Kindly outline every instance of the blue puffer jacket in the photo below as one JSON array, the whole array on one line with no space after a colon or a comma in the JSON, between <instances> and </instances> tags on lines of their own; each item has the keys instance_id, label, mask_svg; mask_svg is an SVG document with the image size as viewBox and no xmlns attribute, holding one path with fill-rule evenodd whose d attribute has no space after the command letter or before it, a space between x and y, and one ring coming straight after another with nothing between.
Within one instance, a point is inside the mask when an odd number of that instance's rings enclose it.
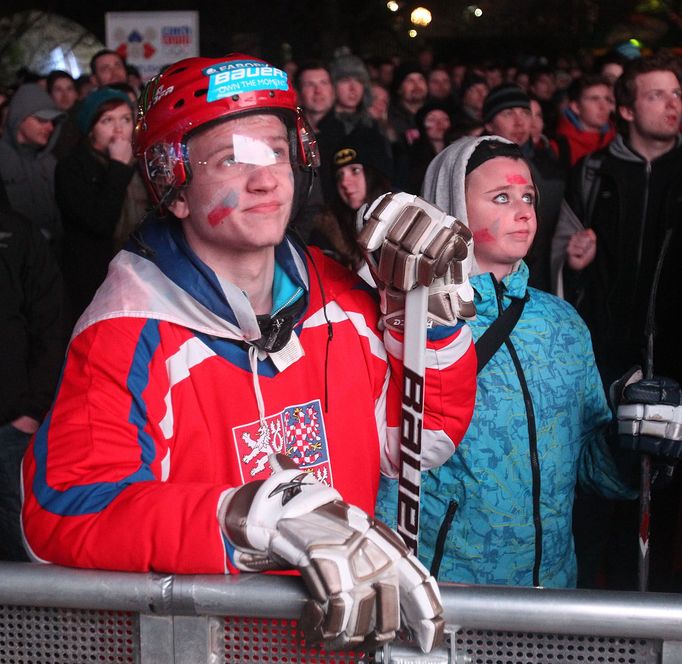
<instances>
[{"instance_id":1,"label":"blue puffer jacket","mask_svg":"<svg viewBox=\"0 0 682 664\"><path fill-rule=\"evenodd\" d=\"M576 482L607 497L633 498L637 495L620 481L603 436L611 417L594 359L588 330L573 308L561 299L527 286L528 269L524 263L498 285L490 273L470 278L476 292L477 319L469 323L477 340L499 315L499 305L506 309L512 297L530 295L520 319L511 334L511 348L503 344L478 376L476 403L472 422L456 453L439 469L423 474L420 555L427 567L432 563L439 527L457 505L445 542L439 580L468 583L558 587L574 587L576 582L576 565L571 527L572 509ZM397 499L397 482L383 479L379 494L377 516L394 525Z\"/></svg>"}]
</instances>

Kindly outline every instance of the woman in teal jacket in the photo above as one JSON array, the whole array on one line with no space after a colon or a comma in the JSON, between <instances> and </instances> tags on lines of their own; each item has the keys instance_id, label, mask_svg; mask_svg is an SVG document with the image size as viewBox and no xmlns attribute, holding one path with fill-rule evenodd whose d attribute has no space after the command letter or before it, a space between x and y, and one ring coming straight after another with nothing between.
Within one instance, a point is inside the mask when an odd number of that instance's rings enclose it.
<instances>
[{"instance_id":1,"label":"woman in teal jacket","mask_svg":"<svg viewBox=\"0 0 682 664\"><path fill-rule=\"evenodd\" d=\"M475 261L472 283L478 317L469 323L477 340L515 298L526 298L524 309L512 332L478 374L476 403L472 422L456 453L440 468L423 474L419 555L427 565L440 565L439 580L470 583L554 587L575 587L576 565L571 525L575 483L613 499L637 497L619 478L604 438L611 416L594 359L589 332L575 310L565 302L545 292L528 287L528 270L523 260L536 232L535 191L530 171L517 146L495 136L459 139L432 161L426 174L423 197L469 225L473 233ZM377 516L394 524L398 483L384 479L378 499Z\"/></svg>"}]
</instances>

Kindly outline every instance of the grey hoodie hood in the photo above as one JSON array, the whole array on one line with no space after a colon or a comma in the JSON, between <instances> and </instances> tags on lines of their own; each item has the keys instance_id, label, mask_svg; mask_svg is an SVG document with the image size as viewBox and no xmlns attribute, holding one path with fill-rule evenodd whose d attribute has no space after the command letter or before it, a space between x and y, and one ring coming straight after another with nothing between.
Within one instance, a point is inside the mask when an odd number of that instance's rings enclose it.
<instances>
[{"instance_id":1,"label":"grey hoodie hood","mask_svg":"<svg viewBox=\"0 0 682 664\"><path fill-rule=\"evenodd\" d=\"M641 155L633 150L629 145L623 135L617 134L616 136L607 147L608 152L617 158L626 161L636 163L646 163L646 159ZM675 145L673 149L679 147L682 142L682 137L678 134L675 141ZM667 155L669 151L660 156Z\"/></svg>"},{"instance_id":2,"label":"grey hoodie hood","mask_svg":"<svg viewBox=\"0 0 682 664\"><path fill-rule=\"evenodd\" d=\"M24 84L18 88L9 105L6 128L0 140L0 184L4 189L11 208L36 222L45 236L57 246L61 233L61 222L54 191L54 174L56 163L52 150L58 138L59 126L54 129L46 146L40 147L29 144L18 144L16 139L19 126L26 117L33 115L55 121L64 115L57 109L49 95L38 84Z\"/></svg>"},{"instance_id":3,"label":"grey hoodie hood","mask_svg":"<svg viewBox=\"0 0 682 664\"><path fill-rule=\"evenodd\" d=\"M466 169L469 159L476 148L481 142L491 140L506 143L512 143L502 137L494 136L464 137L457 140L443 150L430 162L425 175L422 188L422 196L425 200L434 204L447 213L455 217L468 227L469 225L466 207L465 184ZM472 275L481 273L474 255Z\"/></svg>"},{"instance_id":4,"label":"grey hoodie hood","mask_svg":"<svg viewBox=\"0 0 682 664\"><path fill-rule=\"evenodd\" d=\"M65 115L56 106L51 98L39 84L29 83L20 86L12 97L8 107L5 130L2 139L17 147L16 137L19 127L25 118L32 115L37 115L42 118L52 120L56 125ZM45 149L49 150L57 138L55 129Z\"/></svg>"}]
</instances>

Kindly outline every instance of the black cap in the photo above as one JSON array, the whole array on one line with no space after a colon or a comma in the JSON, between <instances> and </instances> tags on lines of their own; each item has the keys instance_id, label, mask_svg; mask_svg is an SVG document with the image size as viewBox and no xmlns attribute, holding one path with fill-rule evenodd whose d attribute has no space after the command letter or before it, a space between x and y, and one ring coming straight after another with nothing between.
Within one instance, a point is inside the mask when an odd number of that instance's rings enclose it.
<instances>
[{"instance_id":1,"label":"black cap","mask_svg":"<svg viewBox=\"0 0 682 664\"><path fill-rule=\"evenodd\" d=\"M377 130L367 127L361 127L354 130L341 140L333 154L332 163L334 171L351 164L360 164L371 168L390 180L392 176L392 163L385 140Z\"/></svg>"}]
</instances>

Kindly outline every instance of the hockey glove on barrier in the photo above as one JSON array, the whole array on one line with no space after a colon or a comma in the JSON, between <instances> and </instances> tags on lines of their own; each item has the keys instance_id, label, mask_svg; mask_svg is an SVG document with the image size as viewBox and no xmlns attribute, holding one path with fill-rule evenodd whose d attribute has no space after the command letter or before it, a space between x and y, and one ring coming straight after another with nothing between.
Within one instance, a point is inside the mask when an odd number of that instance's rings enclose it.
<instances>
[{"instance_id":1,"label":"hockey glove on barrier","mask_svg":"<svg viewBox=\"0 0 682 664\"><path fill-rule=\"evenodd\" d=\"M444 629L439 591L435 580L409 551L399 536L384 524L371 518L361 509L343 502L338 491L317 481L282 455L273 455L270 462L275 472L266 480L253 481L233 490L222 506L220 515L223 531L235 548L234 565L245 572L279 568L298 568L311 595L300 618L300 626L309 641L325 641L333 648L355 647L376 648L393 639L400 626L401 613L407 626L412 629L422 650L428 652L442 641Z\"/></svg>"},{"instance_id":2,"label":"hockey glove on barrier","mask_svg":"<svg viewBox=\"0 0 682 664\"><path fill-rule=\"evenodd\" d=\"M621 446L633 450L671 459L682 459L682 407L680 403L680 387L676 380L664 377L654 377L650 379L644 379L640 367L634 367L620 379L613 384L610 389L612 403L617 406L618 435Z\"/></svg>"},{"instance_id":3,"label":"hockey glove on barrier","mask_svg":"<svg viewBox=\"0 0 682 664\"><path fill-rule=\"evenodd\" d=\"M379 289L384 325L400 330L404 327L405 293L420 285L429 287L428 312L428 325L455 325L458 319L474 318L473 290L468 279L472 263L472 236L470 230L458 220L416 196L405 193L388 193L358 211L358 224L362 226L357 239L366 256L366 260Z\"/></svg>"}]
</instances>

